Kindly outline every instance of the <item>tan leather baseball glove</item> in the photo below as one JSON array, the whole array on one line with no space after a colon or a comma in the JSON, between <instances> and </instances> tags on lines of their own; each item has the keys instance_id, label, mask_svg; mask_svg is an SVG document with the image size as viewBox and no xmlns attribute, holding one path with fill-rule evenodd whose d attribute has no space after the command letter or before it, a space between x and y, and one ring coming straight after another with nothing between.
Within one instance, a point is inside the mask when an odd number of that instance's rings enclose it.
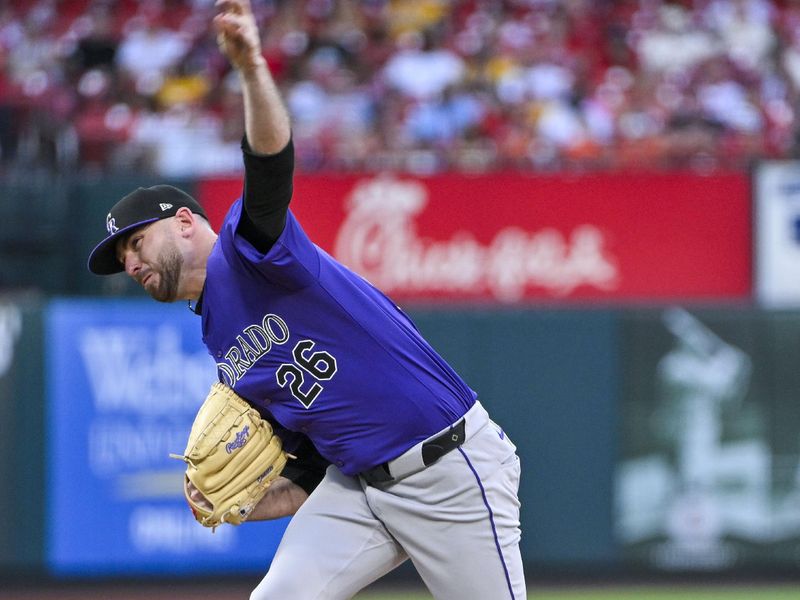
<instances>
[{"instance_id":1,"label":"tan leather baseball glove","mask_svg":"<svg viewBox=\"0 0 800 600\"><path fill-rule=\"evenodd\" d=\"M221 383L215 383L195 418L184 455L170 455L187 463L184 485L185 495L195 517L203 526L215 528L224 523L236 525L243 523L264 495L272 482L279 476L287 461L280 438L273 434L272 426L246 401L235 393L233 389ZM190 484L204 497L204 502L197 502L190 490Z\"/></svg>"}]
</instances>

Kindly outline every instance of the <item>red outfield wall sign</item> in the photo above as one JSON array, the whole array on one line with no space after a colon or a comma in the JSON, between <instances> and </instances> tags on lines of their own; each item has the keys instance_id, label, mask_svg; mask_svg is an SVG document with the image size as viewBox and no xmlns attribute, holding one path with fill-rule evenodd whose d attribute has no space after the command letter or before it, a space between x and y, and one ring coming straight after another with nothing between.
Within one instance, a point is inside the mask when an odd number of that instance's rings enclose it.
<instances>
[{"instance_id":1,"label":"red outfield wall sign","mask_svg":"<svg viewBox=\"0 0 800 600\"><path fill-rule=\"evenodd\" d=\"M692 174L606 174L575 176L528 176L517 173L478 176L448 175L420 178L398 175L297 175L292 209L315 242L397 300L473 300L509 302L555 300L717 300L749 297L751 286L751 231L749 183L742 173L705 177ZM216 229L231 202L242 193L240 179L202 181L197 192Z\"/></svg>"}]
</instances>

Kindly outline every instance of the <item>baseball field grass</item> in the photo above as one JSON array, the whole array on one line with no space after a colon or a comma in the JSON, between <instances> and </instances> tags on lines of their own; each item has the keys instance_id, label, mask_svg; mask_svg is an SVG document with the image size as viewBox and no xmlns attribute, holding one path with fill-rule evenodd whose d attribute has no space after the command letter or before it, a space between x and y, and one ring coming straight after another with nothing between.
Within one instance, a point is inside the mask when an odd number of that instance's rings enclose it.
<instances>
[{"instance_id":1,"label":"baseball field grass","mask_svg":"<svg viewBox=\"0 0 800 600\"><path fill-rule=\"evenodd\" d=\"M695 587L685 586L657 587L617 587L603 586L600 590L587 587L576 588L540 589L529 590L528 599L533 600L800 600L800 584L795 586L785 585L777 586L739 587ZM432 596L425 593L405 592L395 593L365 593L357 596L355 600L431 600Z\"/></svg>"}]
</instances>

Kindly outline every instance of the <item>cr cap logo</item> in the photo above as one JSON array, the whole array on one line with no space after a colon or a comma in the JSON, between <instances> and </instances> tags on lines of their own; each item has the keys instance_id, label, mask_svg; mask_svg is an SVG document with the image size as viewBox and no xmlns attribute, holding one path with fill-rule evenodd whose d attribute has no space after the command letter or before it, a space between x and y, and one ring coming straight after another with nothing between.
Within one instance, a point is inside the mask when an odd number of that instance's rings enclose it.
<instances>
[{"instance_id":1,"label":"cr cap logo","mask_svg":"<svg viewBox=\"0 0 800 600\"><path fill-rule=\"evenodd\" d=\"M162 211L162 212L167 210L173 207L173 205L168 203L160 203L159 205Z\"/></svg>"},{"instance_id":2,"label":"cr cap logo","mask_svg":"<svg viewBox=\"0 0 800 600\"><path fill-rule=\"evenodd\" d=\"M109 212L106 219L106 226L108 233L112 235L117 232L119 228L115 225L115 220Z\"/></svg>"}]
</instances>

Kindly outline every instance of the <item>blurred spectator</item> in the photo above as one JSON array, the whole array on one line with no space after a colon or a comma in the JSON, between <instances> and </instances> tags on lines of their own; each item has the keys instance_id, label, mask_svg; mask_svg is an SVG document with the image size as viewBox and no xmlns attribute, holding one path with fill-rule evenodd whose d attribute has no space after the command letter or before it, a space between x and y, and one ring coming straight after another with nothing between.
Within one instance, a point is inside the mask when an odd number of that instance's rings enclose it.
<instances>
[{"instance_id":1,"label":"blurred spectator","mask_svg":"<svg viewBox=\"0 0 800 600\"><path fill-rule=\"evenodd\" d=\"M151 15L137 15L126 26L127 31L119 45L116 62L122 73L132 78L139 93L146 94L150 93L160 85L166 72L177 65L188 51L189 45L184 36L163 26Z\"/></svg>"},{"instance_id":2,"label":"blurred spectator","mask_svg":"<svg viewBox=\"0 0 800 600\"><path fill-rule=\"evenodd\" d=\"M398 91L405 96L418 100L430 99L442 94L447 87L459 82L464 75L465 67L462 59L451 50L437 45L432 29L424 32L405 32L398 39L398 51L390 57L383 71L384 76L389 87Z\"/></svg>"},{"instance_id":3,"label":"blurred spectator","mask_svg":"<svg viewBox=\"0 0 800 600\"><path fill-rule=\"evenodd\" d=\"M76 46L70 58L74 68L80 71L84 71L97 68L110 69L114 67L118 43L113 28L113 17L110 12L110 6L102 4L95 4L83 15L75 20L72 27L74 34L78 39Z\"/></svg>"},{"instance_id":4,"label":"blurred spectator","mask_svg":"<svg viewBox=\"0 0 800 600\"><path fill-rule=\"evenodd\" d=\"M263 31L264 53L284 91L291 114L300 170L410 170L415 171L517 169L746 168L753 159L800 156L800 2L790 0L404 0L252 0ZM212 0L11 0L0 3L0 169L37 165L52 169L136 170L175 176L193 176L241 169L238 147L243 130L238 108L242 97L215 45Z\"/></svg>"},{"instance_id":5,"label":"blurred spectator","mask_svg":"<svg viewBox=\"0 0 800 600\"><path fill-rule=\"evenodd\" d=\"M633 30L637 38L634 47L639 57L642 68L655 71L674 70L685 70L695 67L701 62L721 52L721 45L713 32L696 22L692 12L680 5L653 3L643 3L642 9L635 15L633 21L641 25Z\"/></svg>"},{"instance_id":6,"label":"blurred spectator","mask_svg":"<svg viewBox=\"0 0 800 600\"><path fill-rule=\"evenodd\" d=\"M453 85L445 89L439 98L418 103L411 108L405 123L408 136L413 143L431 144L435 146L451 144L464 137L471 130L479 125L485 113L485 109L477 97L467 89Z\"/></svg>"}]
</instances>

